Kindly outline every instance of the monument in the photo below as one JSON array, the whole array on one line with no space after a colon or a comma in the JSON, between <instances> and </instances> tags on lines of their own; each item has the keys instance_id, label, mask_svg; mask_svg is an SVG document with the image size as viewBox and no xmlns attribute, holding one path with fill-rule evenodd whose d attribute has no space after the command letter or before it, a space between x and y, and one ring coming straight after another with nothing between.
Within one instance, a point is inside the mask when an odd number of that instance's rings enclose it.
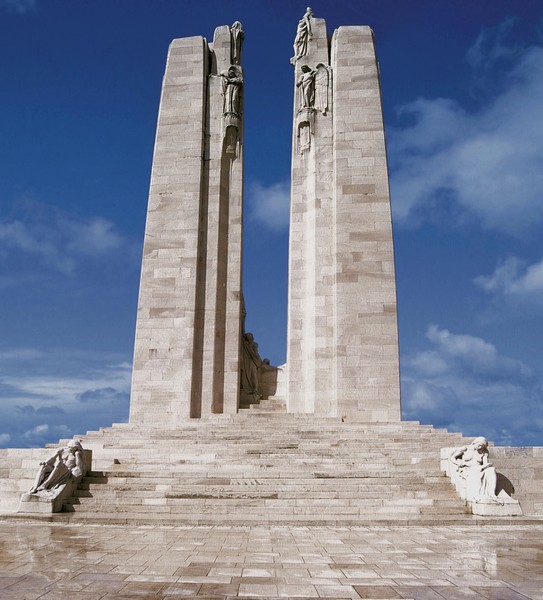
<instances>
[{"instance_id":1,"label":"monument","mask_svg":"<svg viewBox=\"0 0 543 600\"><path fill-rule=\"evenodd\" d=\"M389 191L378 73L371 30L367 27L341 27L328 39L324 22L308 8L298 23L294 44L294 91L287 367L278 372L261 354L252 333L245 330L245 310L241 282L243 166L243 28L239 22L216 29L212 44L200 36L174 40L170 46L160 105L148 208L136 333L130 420L66 441L61 449L0 449L0 512L11 512L3 546L2 597L63 597L68 590L82 597L409 598L541 598L542 448L491 448L485 438L471 439L418 423L401 421L394 266Z\"/></svg>"},{"instance_id":2,"label":"monument","mask_svg":"<svg viewBox=\"0 0 543 600\"><path fill-rule=\"evenodd\" d=\"M293 132L287 364L285 382L287 412L316 414L369 422L401 420L396 299L390 203L378 70L370 27L340 27L328 41L325 22L308 9L298 25L293 56L295 91ZM242 243L243 112L242 26L239 22L216 29L212 45L199 37L175 40L170 47L162 91L149 198L137 322L130 416L130 422L176 427L188 419L219 413L234 413L251 397L258 397L255 375L260 356L250 368L248 333L243 332L241 275Z\"/></svg>"},{"instance_id":3,"label":"monument","mask_svg":"<svg viewBox=\"0 0 543 600\"><path fill-rule=\"evenodd\" d=\"M316 524L347 525L390 521L427 523L466 522L466 515L541 515L541 449L492 448L493 467L488 461L488 442L401 420L396 297L391 214L379 77L372 32L369 27L340 27L328 38L325 22L308 8L298 23L294 41L291 212L289 262L287 365L279 371L265 358L251 332L245 330L246 313L242 287L242 241L244 129L243 27L240 22L216 28L212 43L199 36L174 40L169 49L160 104L150 187L139 296L129 422L77 437L92 456L92 471L81 480L69 446L52 458L41 449L0 452L1 510L16 510L23 491L22 509L48 495L49 474L70 474L65 510L95 522L225 524ZM38 462L43 464L37 482L32 482ZM443 473L451 475L460 494ZM522 505L510 498L514 490Z\"/></svg>"}]
</instances>

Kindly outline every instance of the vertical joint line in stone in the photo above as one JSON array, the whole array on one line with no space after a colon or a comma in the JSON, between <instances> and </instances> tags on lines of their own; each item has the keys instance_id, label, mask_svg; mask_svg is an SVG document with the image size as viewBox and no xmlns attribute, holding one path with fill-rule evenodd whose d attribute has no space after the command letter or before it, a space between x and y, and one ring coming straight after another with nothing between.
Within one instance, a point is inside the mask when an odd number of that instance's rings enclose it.
<instances>
[{"instance_id":1,"label":"vertical joint line in stone","mask_svg":"<svg viewBox=\"0 0 543 600\"><path fill-rule=\"evenodd\" d=\"M209 102L206 100L202 122L203 154L201 162L200 194L198 226L197 260L195 295L195 304L194 327L190 408L190 418L201 418L202 406L203 351L204 340L205 295L207 276L206 268L207 256L207 229L209 194ZM210 50L207 42L204 38L204 58L205 62L203 83L204 89L204 98L208 98L208 78L210 67Z\"/></svg>"}]
</instances>

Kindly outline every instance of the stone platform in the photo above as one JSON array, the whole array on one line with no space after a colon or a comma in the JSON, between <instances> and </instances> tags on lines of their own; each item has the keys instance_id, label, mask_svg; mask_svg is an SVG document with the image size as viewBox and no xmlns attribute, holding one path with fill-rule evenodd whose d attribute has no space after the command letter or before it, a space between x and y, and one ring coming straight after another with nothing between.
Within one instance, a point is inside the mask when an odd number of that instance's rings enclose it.
<instances>
[{"instance_id":1,"label":"stone platform","mask_svg":"<svg viewBox=\"0 0 543 600\"><path fill-rule=\"evenodd\" d=\"M243 598L336 598L443 600L543 600L543 525L466 527L309 527L270 526L266 527L192 526L116 526L43 524L0 521L0 597L4 600L75 600L207 598L212 599Z\"/></svg>"},{"instance_id":2,"label":"stone platform","mask_svg":"<svg viewBox=\"0 0 543 600\"><path fill-rule=\"evenodd\" d=\"M412 422L380 423L343 422L337 418L287 414L281 400L273 399L235 415L196 420L178 430L144 429L130 424L118 425L80 436L84 447L93 451L93 467L65 508L73 522L145 525L157 524L228 525L318 525L351 526L383 524L468 524L476 521L465 501L460 498L440 467L440 448L465 445L468 440L457 434ZM541 516L541 457L526 455L542 449L516 449L509 454L498 448L491 448L491 457L498 470L511 480L525 516ZM32 477L37 461L36 450L8 450L0 459L2 499L1 513L16 511L21 489L28 489L32 479L20 481L21 474Z\"/></svg>"}]
</instances>

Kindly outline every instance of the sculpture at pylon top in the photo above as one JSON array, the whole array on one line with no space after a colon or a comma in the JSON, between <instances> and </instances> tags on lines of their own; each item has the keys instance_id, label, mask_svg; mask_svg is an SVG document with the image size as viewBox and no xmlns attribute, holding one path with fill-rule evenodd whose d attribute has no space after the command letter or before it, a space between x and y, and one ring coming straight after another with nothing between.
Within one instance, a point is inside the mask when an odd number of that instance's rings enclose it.
<instances>
[{"instance_id":1,"label":"sculpture at pylon top","mask_svg":"<svg viewBox=\"0 0 543 600\"><path fill-rule=\"evenodd\" d=\"M311 21L314 16L312 9L307 7L306 12L300 20L298 24L295 38L293 46L294 48L294 55L291 59L291 62L294 66L298 60L307 54L309 40L312 38L312 30Z\"/></svg>"}]
</instances>

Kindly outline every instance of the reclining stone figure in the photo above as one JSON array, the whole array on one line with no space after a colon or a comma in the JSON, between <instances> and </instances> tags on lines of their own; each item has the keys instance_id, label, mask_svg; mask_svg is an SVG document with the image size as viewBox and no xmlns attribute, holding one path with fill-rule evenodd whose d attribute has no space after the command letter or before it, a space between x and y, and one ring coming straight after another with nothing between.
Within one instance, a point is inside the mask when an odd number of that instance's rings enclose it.
<instances>
[{"instance_id":1,"label":"reclining stone figure","mask_svg":"<svg viewBox=\"0 0 543 600\"><path fill-rule=\"evenodd\" d=\"M84 449L79 441L75 440L69 442L67 446L59 449L47 460L40 463L40 467L33 485L28 492L22 494L19 507L19 512L32 512L47 513L60 512L63 508L65 503L72 495L77 486L90 467L91 452Z\"/></svg>"}]
</instances>

